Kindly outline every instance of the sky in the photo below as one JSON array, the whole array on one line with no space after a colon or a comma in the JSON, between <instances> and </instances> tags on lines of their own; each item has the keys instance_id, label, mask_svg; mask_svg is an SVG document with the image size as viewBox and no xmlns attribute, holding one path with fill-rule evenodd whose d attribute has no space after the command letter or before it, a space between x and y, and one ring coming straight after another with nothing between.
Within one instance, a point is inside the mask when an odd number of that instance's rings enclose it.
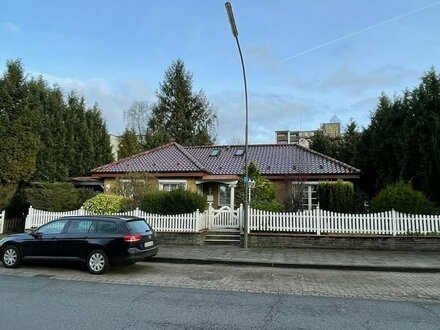
<instances>
[{"instance_id":1,"label":"sky","mask_svg":"<svg viewBox=\"0 0 440 330\"><path fill-rule=\"evenodd\" d=\"M428 0L264 0L231 0L245 64L249 101L249 143L274 143L276 130L311 130L319 128L320 124L337 118L343 127L353 119L360 127L367 127L382 92L391 97L418 85L423 74L433 67L440 73L440 1ZM60 1L56 0L0 0L0 74L5 71L7 60L21 59L27 73L32 76L40 75L51 84L57 84L67 93L73 89L84 96L89 106L97 102L106 121L109 133L122 134L126 125L123 114L134 101L156 102L155 93L164 78L165 70L177 59L183 60L188 71L193 74L193 92L203 90L218 114L217 144L244 142L245 112L243 76L236 42L232 35L223 1L213 0L93 0Z\"/></svg>"}]
</instances>

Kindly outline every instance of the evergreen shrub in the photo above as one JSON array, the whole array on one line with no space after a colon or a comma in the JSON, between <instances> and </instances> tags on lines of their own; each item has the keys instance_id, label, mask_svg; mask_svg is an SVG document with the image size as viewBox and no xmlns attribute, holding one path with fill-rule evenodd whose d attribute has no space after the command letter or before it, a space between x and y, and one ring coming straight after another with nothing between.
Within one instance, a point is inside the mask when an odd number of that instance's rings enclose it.
<instances>
[{"instance_id":1,"label":"evergreen shrub","mask_svg":"<svg viewBox=\"0 0 440 330\"><path fill-rule=\"evenodd\" d=\"M270 202L261 202L251 203L251 207L255 209L264 211L273 212L283 212L284 210L284 206L279 202L274 200Z\"/></svg>"},{"instance_id":2,"label":"evergreen shrub","mask_svg":"<svg viewBox=\"0 0 440 330\"><path fill-rule=\"evenodd\" d=\"M149 213L170 215L192 213L198 209L201 213L204 211L206 203L205 198L196 192L187 191L180 189L178 189L170 192L164 191L155 191L147 194L143 199L141 205L142 210Z\"/></svg>"},{"instance_id":3,"label":"evergreen shrub","mask_svg":"<svg viewBox=\"0 0 440 330\"><path fill-rule=\"evenodd\" d=\"M83 203L83 207L85 210L93 214L111 214L128 211L127 209L128 201L126 197L118 195L101 193Z\"/></svg>"},{"instance_id":4,"label":"evergreen shrub","mask_svg":"<svg viewBox=\"0 0 440 330\"><path fill-rule=\"evenodd\" d=\"M400 212L410 214L434 214L438 213L438 209L436 209L435 204L428 200L428 199L422 192L414 190L412 186L409 184L400 181L396 183L388 185L373 198L370 204L370 212L380 212L389 211L393 209Z\"/></svg>"},{"instance_id":5,"label":"evergreen shrub","mask_svg":"<svg viewBox=\"0 0 440 330\"><path fill-rule=\"evenodd\" d=\"M256 205L273 204L275 205L277 203L275 197L275 191L272 182L266 178L261 175L257 166L256 162L251 162L249 165L248 172L249 178L255 182L254 188L251 188L251 204ZM237 185L235 189L235 207L237 207L245 202L246 188L244 181L244 175L238 181Z\"/></svg>"},{"instance_id":6,"label":"evergreen shrub","mask_svg":"<svg viewBox=\"0 0 440 330\"><path fill-rule=\"evenodd\" d=\"M61 182L52 183L46 182L31 183L30 186L24 189L25 198L32 207L43 210L58 212L78 209L80 205L80 194L76 188L71 183Z\"/></svg>"},{"instance_id":7,"label":"evergreen shrub","mask_svg":"<svg viewBox=\"0 0 440 330\"><path fill-rule=\"evenodd\" d=\"M320 207L321 209L335 212L346 213L352 212L354 207L354 201L355 197L353 185L351 182L344 182L340 180L336 182L321 182L318 187L317 193Z\"/></svg>"}]
</instances>

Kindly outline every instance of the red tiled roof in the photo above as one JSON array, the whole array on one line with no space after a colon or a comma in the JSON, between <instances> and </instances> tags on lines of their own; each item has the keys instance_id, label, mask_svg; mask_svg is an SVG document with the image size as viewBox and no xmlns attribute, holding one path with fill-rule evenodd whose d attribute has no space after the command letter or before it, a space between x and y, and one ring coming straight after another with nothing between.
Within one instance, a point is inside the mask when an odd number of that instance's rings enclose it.
<instances>
[{"instance_id":1,"label":"red tiled roof","mask_svg":"<svg viewBox=\"0 0 440 330\"><path fill-rule=\"evenodd\" d=\"M92 174L107 173L117 173L131 171L154 172L202 172L214 175L240 175L244 173L244 156L235 156L237 149L244 149L243 145L201 146L185 147L175 143L171 143L152 150L102 166L93 170ZM296 144L261 144L261 145L248 145L249 155L248 160L257 164L261 175L290 175L305 174L309 175L340 174L360 174L359 170L347 164ZM219 154L215 156L210 156L213 150L219 150Z\"/></svg>"},{"instance_id":2,"label":"red tiled roof","mask_svg":"<svg viewBox=\"0 0 440 330\"><path fill-rule=\"evenodd\" d=\"M101 172L109 173L114 172L120 173L129 172L186 172L203 171L205 170L202 164L184 149L185 148L176 143L171 143L154 149L108 164L102 166L92 170L92 173Z\"/></svg>"}]
</instances>

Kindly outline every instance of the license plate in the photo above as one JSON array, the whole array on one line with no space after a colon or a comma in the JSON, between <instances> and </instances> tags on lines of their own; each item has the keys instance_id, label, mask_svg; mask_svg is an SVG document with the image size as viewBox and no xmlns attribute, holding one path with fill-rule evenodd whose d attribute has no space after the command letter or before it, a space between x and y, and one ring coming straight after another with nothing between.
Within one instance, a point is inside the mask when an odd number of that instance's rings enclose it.
<instances>
[{"instance_id":1,"label":"license plate","mask_svg":"<svg viewBox=\"0 0 440 330\"><path fill-rule=\"evenodd\" d=\"M144 245L144 247L148 247L153 246L154 243L151 241L147 242L145 242Z\"/></svg>"}]
</instances>

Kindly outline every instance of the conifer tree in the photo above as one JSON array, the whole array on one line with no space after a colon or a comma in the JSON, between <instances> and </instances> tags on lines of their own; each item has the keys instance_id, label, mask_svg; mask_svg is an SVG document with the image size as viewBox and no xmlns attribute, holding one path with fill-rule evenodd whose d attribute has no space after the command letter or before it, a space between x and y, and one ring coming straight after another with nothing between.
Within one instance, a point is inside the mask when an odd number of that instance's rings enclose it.
<instances>
[{"instance_id":1,"label":"conifer tree","mask_svg":"<svg viewBox=\"0 0 440 330\"><path fill-rule=\"evenodd\" d=\"M95 105L87 111L88 124L91 134L94 153L93 161L89 170L107 163L114 161L114 159L110 142L110 137L108 133L107 127L100 110L97 104L93 104Z\"/></svg>"},{"instance_id":2,"label":"conifer tree","mask_svg":"<svg viewBox=\"0 0 440 330\"><path fill-rule=\"evenodd\" d=\"M422 191L431 201L440 202L440 187L438 183L440 179L440 76L432 69L424 75L419 86L411 90L407 90L400 96L395 96L392 100L383 94L376 109L372 115L371 122L362 135L356 153L356 166L362 170L364 187L372 196L386 186L401 180L412 183L414 189Z\"/></svg>"},{"instance_id":3,"label":"conifer tree","mask_svg":"<svg viewBox=\"0 0 440 330\"><path fill-rule=\"evenodd\" d=\"M42 105L37 95L28 96L28 85L25 79L23 67L20 60L7 62L7 69L0 82L0 183L19 183L30 180L35 171L37 154L40 147L40 140L36 130L39 124Z\"/></svg>"},{"instance_id":4,"label":"conifer tree","mask_svg":"<svg viewBox=\"0 0 440 330\"><path fill-rule=\"evenodd\" d=\"M118 159L122 159L138 153L140 152L140 145L138 141L138 138L134 130L126 130L125 131L122 136L119 145L118 155Z\"/></svg>"},{"instance_id":5,"label":"conifer tree","mask_svg":"<svg viewBox=\"0 0 440 330\"><path fill-rule=\"evenodd\" d=\"M153 148L165 143L174 141L183 145L211 145L215 140L215 125L217 116L212 105L207 99L203 91L194 93L192 89L192 75L185 68L184 62L180 59L172 63L173 64L166 70L164 80L156 94L159 101L153 106L151 116L148 122L148 128L146 138L147 148Z\"/></svg>"}]
</instances>

